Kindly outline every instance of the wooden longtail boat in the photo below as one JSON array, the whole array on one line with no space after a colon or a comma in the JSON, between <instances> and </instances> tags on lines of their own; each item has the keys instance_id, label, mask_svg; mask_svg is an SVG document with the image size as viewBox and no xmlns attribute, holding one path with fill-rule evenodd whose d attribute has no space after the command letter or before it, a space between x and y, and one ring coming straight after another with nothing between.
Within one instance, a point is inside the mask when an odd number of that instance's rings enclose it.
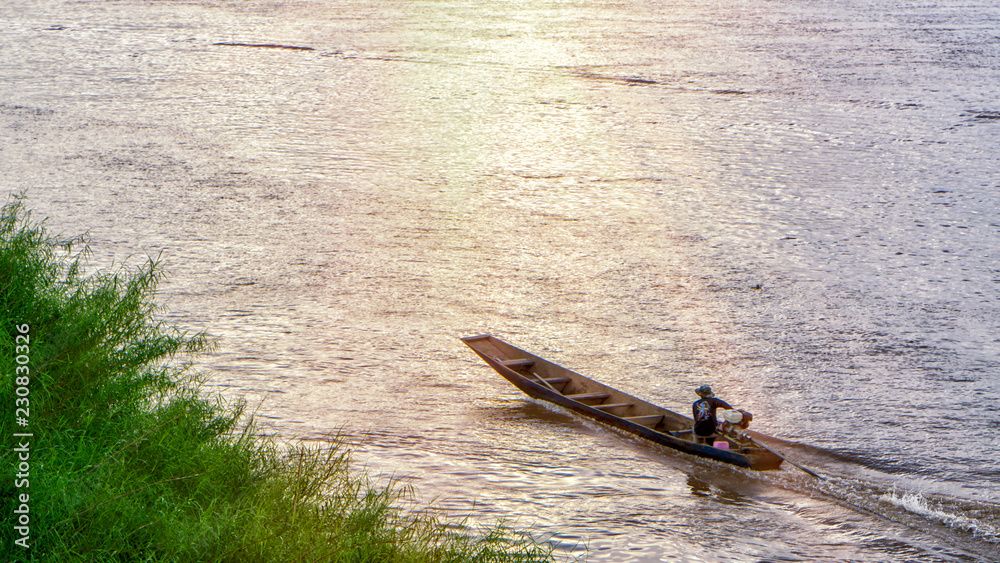
<instances>
[{"instance_id":1,"label":"wooden longtail boat","mask_svg":"<svg viewBox=\"0 0 1000 563\"><path fill-rule=\"evenodd\" d=\"M745 435L741 436L717 434L717 441L724 440L729 449L696 443L693 437L693 419L649 403L597 382L511 345L489 334L462 338L465 343L491 367L506 379L529 396L559 405L582 415L657 443L686 453L756 470L778 469L784 458Z\"/></svg>"}]
</instances>

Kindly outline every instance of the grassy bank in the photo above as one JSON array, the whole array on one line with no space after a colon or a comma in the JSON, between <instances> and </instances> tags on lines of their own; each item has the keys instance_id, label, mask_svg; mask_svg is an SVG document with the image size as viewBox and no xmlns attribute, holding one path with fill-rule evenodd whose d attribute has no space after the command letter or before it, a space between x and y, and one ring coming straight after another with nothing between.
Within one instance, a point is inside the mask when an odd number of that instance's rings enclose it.
<instances>
[{"instance_id":1,"label":"grassy bank","mask_svg":"<svg viewBox=\"0 0 1000 563\"><path fill-rule=\"evenodd\" d=\"M323 450L281 445L254 436L241 405L229 405L198 390L198 382L183 362L211 345L205 334L187 335L157 320L154 295L160 276L158 265L152 261L137 269L89 275L84 270L85 240L58 242L28 216L19 198L12 198L0 213L0 445L0 512L2 519L0 561L294 562L347 561L365 562L552 561L551 545L535 543L528 535L501 528L458 535L434 518L400 508L407 503L405 487L370 482L364 475L351 471L345 448L336 446Z\"/></svg>"}]
</instances>

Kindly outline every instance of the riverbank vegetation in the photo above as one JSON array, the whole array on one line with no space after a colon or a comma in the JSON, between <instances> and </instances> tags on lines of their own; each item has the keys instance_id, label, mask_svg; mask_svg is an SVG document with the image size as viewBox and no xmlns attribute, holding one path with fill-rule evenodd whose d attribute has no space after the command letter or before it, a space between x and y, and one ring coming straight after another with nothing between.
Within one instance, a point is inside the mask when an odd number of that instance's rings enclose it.
<instances>
[{"instance_id":1,"label":"riverbank vegetation","mask_svg":"<svg viewBox=\"0 0 1000 563\"><path fill-rule=\"evenodd\" d=\"M259 562L507 562L553 560L553 546L502 526L473 533L408 505L407 489L397 483L379 483L352 469L343 443L321 450L257 437L241 403L233 405L200 390L189 360L213 344L206 334L185 334L160 320L154 298L161 270L155 259L138 268L105 273L85 273L86 240L59 241L31 218L16 195L4 206L0 218L0 382L0 435L4 444L0 474L0 511L3 515L2 561Z\"/></svg>"}]
</instances>

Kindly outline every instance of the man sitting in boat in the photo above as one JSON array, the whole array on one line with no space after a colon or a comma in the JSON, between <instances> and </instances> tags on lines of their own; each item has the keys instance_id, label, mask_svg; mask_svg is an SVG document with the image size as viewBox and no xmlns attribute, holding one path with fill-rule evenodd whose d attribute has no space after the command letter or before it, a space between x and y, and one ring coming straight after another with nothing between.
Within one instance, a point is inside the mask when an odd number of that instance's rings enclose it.
<instances>
[{"instance_id":1,"label":"man sitting in boat","mask_svg":"<svg viewBox=\"0 0 1000 563\"><path fill-rule=\"evenodd\" d=\"M693 415L695 421L694 430L695 443L712 445L716 436L717 420L716 412L718 408L733 409L728 403L715 397L709 385L702 385L694 391L701 398L693 403Z\"/></svg>"}]
</instances>

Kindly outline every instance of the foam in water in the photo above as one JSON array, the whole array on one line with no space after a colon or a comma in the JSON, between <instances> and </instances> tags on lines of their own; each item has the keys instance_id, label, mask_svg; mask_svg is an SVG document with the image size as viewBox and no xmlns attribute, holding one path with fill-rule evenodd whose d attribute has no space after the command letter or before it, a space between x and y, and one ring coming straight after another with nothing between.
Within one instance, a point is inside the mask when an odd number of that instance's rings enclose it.
<instances>
[{"instance_id":1,"label":"foam in water","mask_svg":"<svg viewBox=\"0 0 1000 563\"><path fill-rule=\"evenodd\" d=\"M951 510L945 505L928 498L918 492L894 490L880 496L878 500L883 501L922 517L941 522L951 528L969 532L982 539L992 542L1000 542L1000 529L980 519L967 516L970 512L967 507L956 507L958 510Z\"/></svg>"}]
</instances>

